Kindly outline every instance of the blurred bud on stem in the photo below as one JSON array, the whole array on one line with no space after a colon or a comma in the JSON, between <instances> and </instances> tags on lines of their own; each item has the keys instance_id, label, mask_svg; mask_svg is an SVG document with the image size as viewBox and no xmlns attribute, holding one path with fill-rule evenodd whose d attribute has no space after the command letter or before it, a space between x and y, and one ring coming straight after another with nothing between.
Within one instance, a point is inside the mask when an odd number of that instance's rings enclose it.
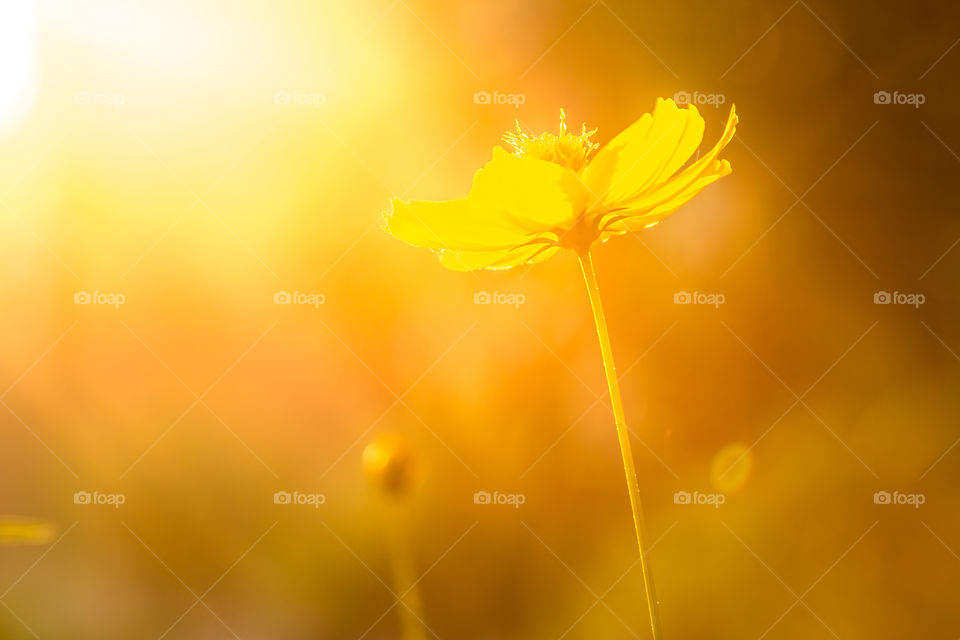
<instances>
[{"instance_id":1,"label":"blurred bud on stem","mask_svg":"<svg viewBox=\"0 0 960 640\"><path fill-rule=\"evenodd\" d=\"M415 564L410 544L405 514L398 513L407 511L405 507L397 505L389 511L397 510L397 518L391 517L387 532L389 551L391 559L395 589L402 606L399 610L403 640L427 640L427 635L420 592L417 586ZM418 471L411 448L405 437L395 433L383 433L376 436L372 442L366 446L363 452L363 464L368 480L378 493L387 498L400 500L410 495L414 489L418 478Z\"/></svg>"},{"instance_id":2,"label":"blurred bud on stem","mask_svg":"<svg viewBox=\"0 0 960 640\"><path fill-rule=\"evenodd\" d=\"M379 434L363 451L363 466L369 482L379 491L389 497L400 498L408 496L415 487L417 476L417 468L411 448L405 437L395 433Z\"/></svg>"}]
</instances>

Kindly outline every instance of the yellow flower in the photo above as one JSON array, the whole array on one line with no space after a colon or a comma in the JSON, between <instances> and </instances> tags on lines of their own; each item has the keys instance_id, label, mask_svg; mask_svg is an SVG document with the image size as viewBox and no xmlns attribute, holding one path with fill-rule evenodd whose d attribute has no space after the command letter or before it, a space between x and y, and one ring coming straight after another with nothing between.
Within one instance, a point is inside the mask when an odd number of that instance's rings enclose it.
<instances>
[{"instance_id":1,"label":"yellow flower","mask_svg":"<svg viewBox=\"0 0 960 640\"><path fill-rule=\"evenodd\" d=\"M532 138L518 131L504 136L514 152L495 147L492 160L476 173L468 197L442 202L393 200L393 211L387 214L383 229L394 236L413 245L438 250L442 265L455 270L500 269L545 260L564 247L586 254L594 242L659 223L711 183L732 172L728 162L717 157L733 137L738 120L733 107L718 144L683 168L702 142L705 122L694 105L681 109L671 100L657 99L653 113L644 115L599 151L585 125L577 136L567 131L562 110L559 135L547 133Z\"/></svg>"}]
</instances>

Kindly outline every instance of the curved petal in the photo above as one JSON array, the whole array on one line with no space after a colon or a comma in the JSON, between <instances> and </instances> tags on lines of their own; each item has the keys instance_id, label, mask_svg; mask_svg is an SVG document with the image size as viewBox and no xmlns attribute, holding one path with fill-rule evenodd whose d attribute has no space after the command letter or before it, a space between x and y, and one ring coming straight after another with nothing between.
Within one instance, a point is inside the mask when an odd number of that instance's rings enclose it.
<instances>
[{"instance_id":1,"label":"curved petal","mask_svg":"<svg viewBox=\"0 0 960 640\"><path fill-rule=\"evenodd\" d=\"M650 208L630 209L618 212L610 216L601 226L601 240L608 236L624 233L631 229L651 227L670 215L698 194L707 186L720 178L730 174L732 170L728 162L723 159L717 172L708 174L701 177L672 197Z\"/></svg>"},{"instance_id":2,"label":"curved petal","mask_svg":"<svg viewBox=\"0 0 960 640\"><path fill-rule=\"evenodd\" d=\"M731 109L723 135L712 149L686 168L633 198L619 203L618 211L598 214L603 218L597 226L602 230L626 229L635 225L650 226L661 220L690 200L711 183L733 172L729 162L718 158L720 153L734 136L738 119L734 105Z\"/></svg>"},{"instance_id":3,"label":"curved petal","mask_svg":"<svg viewBox=\"0 0 960 640\"><path fill-rule=\"evenodd\" d=\"M528 232L516 224L512 217L502 210L481 205L466 198L438 202L393 200L393 212L386 214L383 229L397 238L416 246L438 249L467 250L472 251L506 249L526 242L529 238Z\"/></svg>"},{"instance_id":4,"label":"curved petal","mask_svg":"<svg viewBox=\"0 0 960 640\"><path fill-rule=\"evenodd\" d=\"M543 261L551 257L559 250L558 246L550 244L538 244L499 251L460 251L440 250L441 264L451 270L464 271L470 271L484 269L506 269L525 264L531 264Z\"/></svg>"},{"instance_id":5,"label":"curved petal","mask_svg":"<svg viewBox=\"0 0 960 640\"><path fill-rule=\"evenodd\" d=\"M513 155L498 146L493 150L493 159L475 174L473 185L468 199L482 205L504 210L510 214L518 225L532 232L537 232L569 227L584 209L587 198L586 190L578 177L569 168L550 162L529 157Z\"/></svg>"},{"instance_id":6,"label":"curved petal","mask_svg":"<svg viewBox=\"0 0 960 640\"><path fill-rule=\"evenodd\" d=\"M591 191L601 198L608 208L616 208L673 175L690 157L701 143L704 130L704 121L696 107L691 105L684 109L679 109L673 100L657 99L653 113L646 114L618 135L597 153L584 172L584 180Z\"/></svg>"}]
</instances>

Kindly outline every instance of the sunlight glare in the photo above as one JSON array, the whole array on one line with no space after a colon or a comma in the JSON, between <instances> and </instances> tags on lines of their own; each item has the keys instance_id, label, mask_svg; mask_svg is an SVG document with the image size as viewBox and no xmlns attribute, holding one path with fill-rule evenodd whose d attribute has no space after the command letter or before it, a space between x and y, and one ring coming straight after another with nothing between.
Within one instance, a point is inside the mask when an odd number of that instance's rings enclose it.
<instances>
[{"instance_id":1,"label":"sunlight glare","mask_svg":"<svg viewBox=\"0 0 960 640\"><path fill-rule=\"evenodd\" d=\"M0 4L0 132L15 125L27 114L33 103L35 86L35 66L34 49L36 33L35 22L36 9L34 0L21 0Z\"/></svg>"}]
</instances>

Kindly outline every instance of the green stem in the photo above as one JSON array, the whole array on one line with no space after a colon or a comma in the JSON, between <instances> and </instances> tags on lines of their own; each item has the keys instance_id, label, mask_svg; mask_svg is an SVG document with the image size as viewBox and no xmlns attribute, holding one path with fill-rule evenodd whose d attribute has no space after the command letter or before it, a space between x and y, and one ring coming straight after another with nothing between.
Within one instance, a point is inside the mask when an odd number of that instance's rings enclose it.
<instances>
[{"instance_id":1,"label":"green stem","mask_svg":"<svg viewBox=\"0 0 960 640\"><path fill-rule=\"evenodd\" d=\"M583 272L597 330L605 372L615 419L619 443L623 459L628 490L636 533L650 622L654 640L663 640L656 595L652 574L644 543L644 524L638 484L616 371L609 336L591 256L588 250L579 253L580 262Z\"/></svg>"}]
</instances>

